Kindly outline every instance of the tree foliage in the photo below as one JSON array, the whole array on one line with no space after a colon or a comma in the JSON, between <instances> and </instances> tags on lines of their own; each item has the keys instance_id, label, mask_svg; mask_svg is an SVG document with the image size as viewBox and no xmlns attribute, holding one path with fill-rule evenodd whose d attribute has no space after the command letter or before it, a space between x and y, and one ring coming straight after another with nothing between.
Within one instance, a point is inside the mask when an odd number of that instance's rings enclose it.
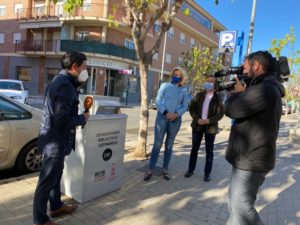
<instances>
[{"instance_id":1,"label":"tree foliage","mask_svg":"<svg viewBox=\"0 0 300 225\"><path fill-rule=\"evenodd\" d=\"M188 78L189 83L194 91L195 90L199 89L203 84L206 81L207 75L212 74L217 70L221 69L223 67L221 59L218 57L214 57L209 47L199 48L194 46L191 50L184 53L183 60L181 64L182 67L186 70Z\"/></svg>"},{"instance_id":2,"label":"tree foliage","mask_svg":"<svg viewBox=\"0 0 300 225\"><path fill-rule=\"evenodd\" d=\"M108 16L108 25L117 27L120 22L125 23L131 31L131 35L134 42L140 74L141 98L140 125L139 126L138 143L135 152L135 156L140 157L146 157L146 150L148 126L148 119L149 115L148 108L148 92L147 87L148 71L149 65L151 65L154 54L158 54L162 39L171 26L179 9L185 0L172 0L170 6L168 4L170 0L122 0L121 2L126 14L125 18L122 18L122 21L117 21L114 14L114 9ZM156 21L160 21L160 31L156 37L153 45L148 49L146 49L145 44L148 32L153 29L154 24ZM64 7L65 11L70 13L78 7L83 6L83 0L66 0ZM184 15L189 15L189 10L188 8L183 11ZM58 0L51 0L56 4ZM114 6L116 10L118 6ZM214 2L218 4L217 0ZM209 56L207 60L209 60Z\"/></svg>"},{"instance_id":3,"label":"tree foliage","mask_svg":"<svg viewBox=\"0 0 300 225\"><path fill-rule=\"evenodd\" d=\"M281 54L283 50L287 49L288 51L288 56L287 54L291 75L289 81L285 84L286 90L286 97L285 97L287 101L292 101L298 99L299 99L300 96L294 96L293 91L293 90L296 86L299 90L300 88L300 66L299 68L300 62L300 50L296 50L295 47L295 42L296 38L293 25L290 28L290 33L286 34L284 38L278 39L273 39L272 42L272 47L268 50L272 53L278 58Z\"/></svg>"},{"instance_id":4,"label":"tree foliage","mask_svg":"<svg viewBox=\"0 0 300 225\"><path fill-rule=\"evenodd\" d=\"M160 45L163 37L172 25L176 15L181 6L184 1L182 0L176 0L169 6L168 4L169 0L123 0L123 5L126 12L126 17L122 20L131 28L131 32L135 46L139 66L141 81L141 106L139 130L138 141L135 151L135 157L146 157L146 151L148 127L148 120L149 116L148 107L148 92L147 88L148 70L149 66L152 62L153 55L159 52ZM147 35L154 25L155 21L160 21L160 31L153 45L150 49L145 49L145 43Z\"/></svg>"}]
</instances>

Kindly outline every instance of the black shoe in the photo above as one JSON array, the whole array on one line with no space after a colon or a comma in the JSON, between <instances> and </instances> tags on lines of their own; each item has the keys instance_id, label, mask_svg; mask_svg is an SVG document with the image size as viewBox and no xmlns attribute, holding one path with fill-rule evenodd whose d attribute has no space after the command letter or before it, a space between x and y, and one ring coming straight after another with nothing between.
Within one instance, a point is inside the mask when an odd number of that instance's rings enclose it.
<instances>
[{"instance_id":1,"label":"black shoe","mask_svg":"<svg viewBox=\"0 0 300 225\"><path fill-rule=\"evenodd\" d=\"M204 181L207 182L208 182L212 179L210 179L210 175L205 175L204 177Z\"/></svg>"},{"instance_id":2,"label":"black shoe","mask_svg":"<svg viewBox=\"0 0 300 225\"><path fill-rule=\"evenodd\" d=\"M163 171L162 174L163 178L168 181L172 178L171 177L168 171Z\"/></svg>"},{"instance_id":3,"label":"black shoe","mask_svg":"<svg viewBox=\"0 0 300 225\"><path fill-rule=\"evenodd\" d=\"M184 176L187 178L191 177L193 174L193 172L187 171Z\"/></svg>"},{"instance_id":4,"label":"black shoe","mask_svg":"<svg viewBox=\"0 0 300 225\"><path fill-rule=\"evenodd\" d=\"M145 173L144 178L143 177L144 181L149 181L151 179L152 175L152 173Z\"/></svg>"}]
</instances>

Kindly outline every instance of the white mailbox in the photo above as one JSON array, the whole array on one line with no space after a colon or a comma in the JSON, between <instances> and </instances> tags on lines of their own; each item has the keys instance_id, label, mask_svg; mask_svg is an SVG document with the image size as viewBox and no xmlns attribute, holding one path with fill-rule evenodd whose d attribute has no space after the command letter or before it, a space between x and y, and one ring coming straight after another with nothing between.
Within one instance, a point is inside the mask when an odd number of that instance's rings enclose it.
<instances>
[{"instance_id":1,"label":"white mailbox","mask_svg":"<svg viewBox=\"0 0 300 225\"><path fill-rule=\"evenodd\" d=\"M71 197L77 201L82 203L120 188L122 184L123 176L123 164L125 144L125 140L127 115L121 114L110 113L106 110L103 111L94 109L94 115L91 115L87 123L84 128L80 127L76 128L76 138L75 151L65 158L65 166L61 184L62 192ZM117 102L116 107L119 105ZM109 107L113 107L111 104Z\"/></svg>"}]
</instances>

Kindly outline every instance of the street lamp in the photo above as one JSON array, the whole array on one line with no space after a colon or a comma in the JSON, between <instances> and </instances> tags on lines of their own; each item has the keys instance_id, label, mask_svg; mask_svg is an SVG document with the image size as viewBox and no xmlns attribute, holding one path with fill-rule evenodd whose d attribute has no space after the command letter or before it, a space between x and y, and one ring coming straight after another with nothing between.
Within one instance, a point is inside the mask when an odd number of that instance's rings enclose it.
<instances>
[{"instance_id":1,"label":"street lamp","mask_svg":"<svg viewBox=\"0 0 300 225\"><path fill-rule=\"evenodd\" d=\"M249 34L248 43L247 50L247 54L248 56L251 52L252 44L253 40L254 26L255 17L256 7L256 0L253 0L252 10L250 22L250 27Z\"/></svg>"},{"instance_id":2,"label":"street lamp","mask_svg":"<svg viewBox=\"0 0 300 225\"><path fill-rule=\"evenodd\" d=\"M169 31L166 31L164 37L163 51L162 56L162 62L160 75L159 84L159 88L160 86L163 81L164 68L165 58L166 45L167 39L167 32ZM167 13L167 17L169 17L170 1L170 0L168 2Z\"/></svg>"}]
</instances>

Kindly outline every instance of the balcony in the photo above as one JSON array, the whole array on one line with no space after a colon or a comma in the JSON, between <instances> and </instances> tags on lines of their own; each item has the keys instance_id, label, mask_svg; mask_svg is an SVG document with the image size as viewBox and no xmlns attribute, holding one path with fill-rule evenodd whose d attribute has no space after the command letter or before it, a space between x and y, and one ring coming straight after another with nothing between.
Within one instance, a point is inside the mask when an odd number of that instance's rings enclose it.
<instances>
[{"instance_id":1,"label":"balcony","mask_svg":"<svg viewBox=\"0 0 300 225\"><path fill-rule=\"evenodd\" d=\"M70 19L74 19L74 17L81 17L81 19L90 18L88 19L95 18L103 18L104 16L104 7L107 7L103 4L98 4L92 3L94 4L88 3L90 4L85 4L81 7L77 7L70 13L65 12L63 6L63 4L59 4L47 6L42 5L37 7L19 9L17 15L17 20L20 22L42 21L47 20L55 20L66 19L66 18Z\"/></svg>"},{"instance_id":2,"label":"balcony","mask_svg":"<svg viewBox=\"0 0 300 225\"><path fill-rule=\"evenodd\" d=\"M64 40L24 40L22 41L18 41L15 45L15 52L20 54L33 55L55 55L56 53L70 51L78 51L86 53L100 54L110 56L119 57L125 59L136 61L137 59L135 50L126 48L127 47L115 45L110 43L104 43L97 41L86 41Z\"/></svg>"},{"instance_id":3,"label":"balcony","mask_svg":"<svg viewBox=\"0 0 300 225\"><path fill-rule=\"evenodd\" d=\"M97 41L79 41L65 40L61 40L61 48L60 46L61 51L67 51L71 50L90 53L99 54L109 55L117 57L125 58L127 59L136 61L137 59L135 50L131 49L129 49L123 46L119 46L109 43L104 43Z\"/></svg>"}]
</instances>

